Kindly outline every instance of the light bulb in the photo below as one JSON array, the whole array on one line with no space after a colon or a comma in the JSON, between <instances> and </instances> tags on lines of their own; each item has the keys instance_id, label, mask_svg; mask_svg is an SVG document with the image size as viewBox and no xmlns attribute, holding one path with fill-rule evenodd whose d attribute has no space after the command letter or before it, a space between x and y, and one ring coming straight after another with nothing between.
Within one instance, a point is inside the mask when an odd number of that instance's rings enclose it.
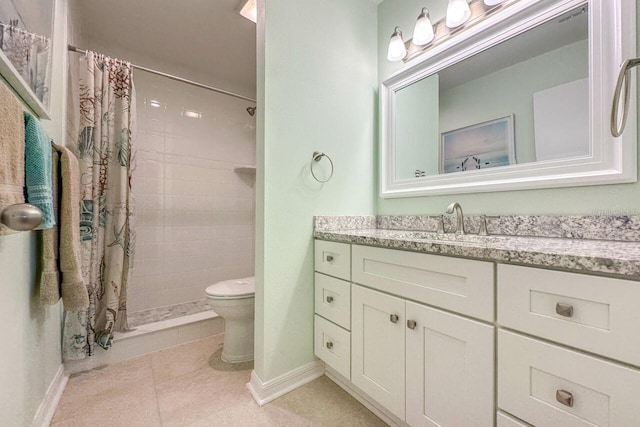
<instances>
[{"instance_id":1,"label":"light bulb","mask_svg":"<svg viewBox=\"0 0 640 427\"><path fill-rule=\"evenodd\" d=\"M449 0L446 16L446 26L449 28L454 28L459 26L465 23L471 16L471 12L468 4L466 0Z\"/></svg>"},{"instance_id":2,"label":"light bulb","mask_svg":"<svg viewBox=\"0 0 640 427\"><path fill-rule=\"evenodd\" d=\"M389 61L396 62L401 60L405 57L407 53L406 48L404 42L402 38L402 33L399 27L395 27L395 29L390 40L388 48L388 54L387 58Z\"/></svg>"},{"instance_id":3,"label":"light bulb","mask_svg":"<svg viewBox=\"0 0 640 427\"><path fill-rule=\"evenodd\" d=\"M485 5L490 6L494 6L502 3L506 1L507 0L484 0Z\"/></svg>"},{"instance_id":4,"label":"light bulb","mask_svg":"<svg viewBox=\"0 0 640 427\"><path fill-rule=\"evenodd\" d=\"M423 8L417 20L414 30L413 37L412 41L414 45L421 46L425 45L431 42L434 38L434 32L433 28L427 8Z\"/></svg>"}]
</instances>

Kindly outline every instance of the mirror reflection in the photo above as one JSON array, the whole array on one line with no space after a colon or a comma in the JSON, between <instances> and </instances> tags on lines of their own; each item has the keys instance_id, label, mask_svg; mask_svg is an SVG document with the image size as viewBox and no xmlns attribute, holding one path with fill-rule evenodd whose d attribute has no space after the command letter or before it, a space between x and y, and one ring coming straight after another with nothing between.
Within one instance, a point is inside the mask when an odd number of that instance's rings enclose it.
<instances>
[{"instance_id":1,"label":"mirror reflection","mask_svg":"<svg viewBox=\"0 0 640 427\"><path fill-rule=\"evenodd\" d=\"M14 68L13 73L19 75L42 103L48 106L50 76L53 0L0 0L0 50L6 59Z\"/></svg>"},{"instance_id":2,"label":"mirror reflection","mask_svg":"<svg viewBox=\"0 0 640 427\"><path fill-rule=\"evenodd\" d=\"M396 92L395 167L395 180L407 180L439 174L461 173L511 165L586 156L590 155L589 124L589 89L588 16L586 5L565 14L401 89Z\"/></svg>"}]
</instances>

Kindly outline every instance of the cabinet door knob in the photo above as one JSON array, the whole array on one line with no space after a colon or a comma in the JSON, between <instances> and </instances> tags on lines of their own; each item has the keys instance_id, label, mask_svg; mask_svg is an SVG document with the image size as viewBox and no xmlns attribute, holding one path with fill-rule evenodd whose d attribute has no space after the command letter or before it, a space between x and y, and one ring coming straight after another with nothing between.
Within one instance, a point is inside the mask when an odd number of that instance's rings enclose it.
<instances>
[{"instance_id":1,"label":"cabinet door knob","mask_svg":"<svg viewBox=\"0 0 640 427\"><path fill-rule=\"evenodd\" d=\"M326 299L327 303L332 303L334 300L333 296L327 296Z\"/></svg>"},{"instance_id":2,"label":"cabinet door knob","mask_svg":"<svg viewBox=\"0 0 640 427\"><path fill-rule=\"evenodd\" d=\"M329 342L326 343L326 347L329 349L332 349L333 347L333 343L329 341Z\"/></svg>"},{"instance_id":3,"label":"cabinet door knob","mask_svg":"<svg viewBox=\"0 0 640 427\"><path fill-rule=\"evenodd\" d=\"M572 393L569 392L565 390L557 390L556 393L556 400L560 403L564 405L569 407L573 407L574 403L573 397Z\"/></svg>"},{"instance_id":4,"label":"cabinet door knob","mask_svg":"<svg viewBox=\"0 0 640 427\"><path fill-rule=\"evenodd\" d=\"M327 255L326 257L326 261L329 262L333 262L334 258L335 257L331 255Z\"/></svg>"},{"instance_id":5,"label":"cabinet door knob","mask_svg":"<svg viewBox=\"0 0 640 427\"><path fill-rule=\"evenodd\" d=\"M390 321L393 323L397 323L399 320L399 316L395 314L391 314L390 317Z\"/></svg>"},{"instance_id":6,"label":"cabinet door knob","mask_svg":"<svg viewBox=\"0 0 640 427\"><path fill-rule=\"evenodd\" d=\"M574 309L572 305L563 303L558 303L556 304L556 308L555 310L557 314L566 317L572 317L574 313Z\"/></svg>"},{"instance_id":7,"label":"cabinet door knob","mask_svg":"<svg viewBox=\"0 0 640 427\"><path fill-rule=\"evenodd\" d=\"M413 320L407 320L407 326L408 328L413 330L414 329L417 327L417 322Z\"/></svg>"}]
</instances>

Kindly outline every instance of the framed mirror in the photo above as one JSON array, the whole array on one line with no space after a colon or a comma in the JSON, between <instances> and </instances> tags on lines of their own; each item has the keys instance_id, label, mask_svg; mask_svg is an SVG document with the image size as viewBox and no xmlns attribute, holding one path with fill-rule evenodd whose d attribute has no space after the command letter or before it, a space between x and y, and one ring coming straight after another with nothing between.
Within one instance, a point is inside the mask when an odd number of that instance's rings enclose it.
<instances>
[{"instance_id":1,"label":"framed mirror","mask_svg":"<svg viewBox=\"0 0 640 427\"><path fill-rule=\"evenodd\" d=\"M381 84L381 197L400 197L619 183L636 181L636 125L631 122L622 137L614 138L610 130L612 100L619 68L625 59L635 56L635 3L621 0L512 0L486 16L482 21L467 29L463 28L407 62L404 68ZM629 119L636 120L635 110L629 110ZM629 106L636 107L632 90Z\"/></svg>"},{"instance_id":2,"label":"framed mirror","mask_svg":"<svg viewBox=\"0 0 640 427\"><path fill-rule=\"evenodd\" d=\"M49 91L51 76L52 35L54 0L0 0L0 73L2 77L17 93L38 117L49 119Z\"/></svg>"}]
</instances>

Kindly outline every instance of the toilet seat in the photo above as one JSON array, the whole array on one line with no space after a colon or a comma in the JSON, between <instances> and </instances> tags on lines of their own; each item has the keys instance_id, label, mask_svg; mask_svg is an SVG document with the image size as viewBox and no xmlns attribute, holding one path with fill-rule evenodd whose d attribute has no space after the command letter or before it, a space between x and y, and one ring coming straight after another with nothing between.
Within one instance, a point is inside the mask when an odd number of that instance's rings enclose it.
<instances>
[{"instance_id":1,"label":"toilet seat","mask_svg":"<svg viewBox=\"0 0 640 427\"><path fill-rule=\"evenodd\" d=\"M207 297L211 299L233 299L250 298L255 295L255 277L246 277L246 278L227 280L216 283L207 287L205 291Z\"/></svg>"}]
</instances>

